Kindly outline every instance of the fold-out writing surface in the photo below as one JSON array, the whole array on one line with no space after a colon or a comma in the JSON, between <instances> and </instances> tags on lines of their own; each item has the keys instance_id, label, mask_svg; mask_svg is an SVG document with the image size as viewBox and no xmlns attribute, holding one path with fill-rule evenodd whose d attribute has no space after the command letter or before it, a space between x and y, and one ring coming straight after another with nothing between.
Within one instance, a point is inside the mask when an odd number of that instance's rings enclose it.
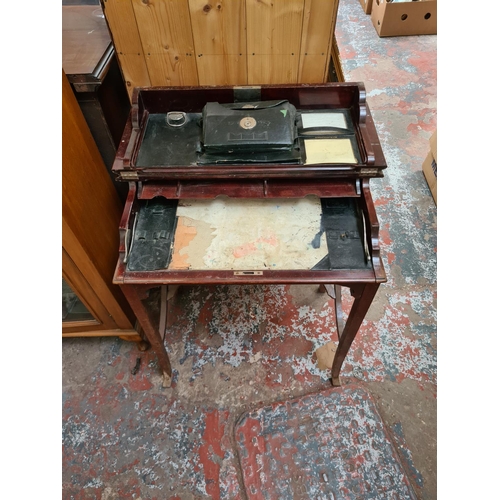
<instances>
[{"instance_id":1,"label":"fold-out writing surface","mask_svg":"<svg viewBox=\"0 0 500 500\"><path fill-rule=\"evenodd\" d=\"M321 230L321 218L322 210L320 198L313 196L300 199L230 199L218 198L214 200L182 200L177 207L177 221L172 258L168 269L217 270L256 270L311 269L328 254L325 235Z\"/></svg>"},{"instance_id":2,"label":"fold-out writing surface","mask_svg":"<svg viewBox=\"0 0 500 500\"><path fill-rule=\"evenodd\" d=\"M350 138L336 138L334 139L305 139L304 143L306 155L306 160L305 164L318 164L339 163L356 164L358 161L354 153L352 143Z\"/></svg>"}]
</instances>

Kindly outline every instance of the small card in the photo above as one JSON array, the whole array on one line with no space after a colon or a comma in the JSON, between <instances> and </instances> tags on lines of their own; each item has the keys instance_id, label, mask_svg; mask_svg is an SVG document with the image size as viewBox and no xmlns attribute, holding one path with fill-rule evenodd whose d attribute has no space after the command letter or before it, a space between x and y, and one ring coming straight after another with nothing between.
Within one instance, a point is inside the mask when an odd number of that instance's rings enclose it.
<instances>
[{"instance_id":1,"label":"small card","mask_svg":"<svg viewBox=\"0 0 500 500\"><path fill-rule=\"evenodd\" d=\"M305 129L316 127L328 127L347 128L345 117L343 113L333 113L330 112L326 113L305 113L301 114L303 127Z\"/></svg>"},{"instance_id":2,"label":"small card","mask_svg":"<svg viewBox=\"0 0 500 500\"><path fill-rule=\"evenodd\" d=\"M353 164L359 163L355 156L350 138L337 138L335 139L305 139L304 142L306 154L306 164L348 163Z\"/></svg>"}]
</instances>

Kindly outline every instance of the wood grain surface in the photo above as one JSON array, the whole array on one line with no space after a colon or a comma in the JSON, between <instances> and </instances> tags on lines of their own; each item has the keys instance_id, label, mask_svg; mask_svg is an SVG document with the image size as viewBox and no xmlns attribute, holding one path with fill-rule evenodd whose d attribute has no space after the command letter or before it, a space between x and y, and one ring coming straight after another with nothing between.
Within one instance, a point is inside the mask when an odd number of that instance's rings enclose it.
<instances>
[{"instance_id":1,"label":"wood grain surface","mask_svg":"<svg viewBox=\"0 0 500 500\"><path fill-rule=\"evenodd\" d=\"M189 0L189 5L193 35L196 52L196 60L200 85L243 85L247 83L246 41L245 2L226 0Z\"/></svg>"},{"instance_id":2,"label":"wood grain surface","mask_svg":"<svg viewBox=\"0 0 500 500\"><path fill-rule=\"evenodd\" d=\"M151 86L149 74L145 59L140 36L135 17L134 11L130 0L106 0L103 2L104 12L110 30L117 55L130 98L135 87L146 86Z\"/></svg>"},{"instance_id":3,"label":"wood grain surface","mask_svg":"<svg viewBox=\"0 0 500 500\"><path fill-rule=\"evenodd\" d=\"M151 85L198 85L198 78L194 50L194 46L188 0L132 0L133 7L140 35L151 82Z\"/></svg>"},{"instance_id":4,"label":"wood grain surface","mask_svg":"<svg viewBox=\"0 0 500 500\"><path fill-rule=\"evenodd\" d=\"M321 83L326 81L328 65L338 5L338 1L316 0L103 0L104 9L130 93L134 86L240 85L300 83Z\"/></svg>"},{"instance_id":5,"label":"wood grain surface","mask_svg":"<svg viewBox=\"0 0 500 500\"><path fill-rule=\"evenodd\" d=\"M248 69L248 84L285 83L297 83L300 51L304 0L246 0L247 33Z\"/></svg>"},{"instance_id":6,"label":"wood grain surface","mask_svg":"<svg viewBox=\"0 0 500 500\"><path fill-rule=\"evenodd\" d=\"M128 329L132 327L130 310L119 288L112 284L119 243L118 227L121 215L122 206L91 133L80 109L66 76L63 71L62 76L62 131L62 244L68 258L73 261L91 288L103 303L107 311L114 321L115 327Z\"/></svg>"},{"instance_id":7,"label":"wood grain surface","mask_svg":"<svg viewBox=\"0 0 500 500\"><path fill-rule=\"evenodd\" d=\"M111 42L111 37L105 20L100 7L94 5L90 6L84 5L79 6L62 6L62 66L66 74L72 75L91 74Z\"/></svg>"},{"instance_id":8,"label":"wood grain surface","mask_svg":"<svg viewBox=\"0 0 500 500\"><path fill-rule=\"evenodd\" d=\"M323 0L305 0L301 42L299 71L297 80L301 83L320 83L326 81L330 50L335 24L334 18L338 8L338 0L326 2Z\"/></svg>"}]
</instances>

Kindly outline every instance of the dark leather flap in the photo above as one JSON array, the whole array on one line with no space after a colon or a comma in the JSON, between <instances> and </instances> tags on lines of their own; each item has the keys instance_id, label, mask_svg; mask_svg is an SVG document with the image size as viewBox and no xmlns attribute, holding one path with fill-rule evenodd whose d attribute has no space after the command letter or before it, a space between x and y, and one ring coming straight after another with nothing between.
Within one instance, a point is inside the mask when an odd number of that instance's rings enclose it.
<instances>
[{"instance_id":1,"label":"dark leather flap","mask_svg":"<svg viewBox=\"0 0 500 500\"><path fill-rule=\"evenodd\" d=\"M202 119L202 142L203 150L209 154L219 153L224 155L245 152L263 153L273 151L291 151L296 137L296 108L286 100L279 101L268 101L241 103L221 104L215 102L207 103L203 110Z\"/></svg>"}]
</instances>

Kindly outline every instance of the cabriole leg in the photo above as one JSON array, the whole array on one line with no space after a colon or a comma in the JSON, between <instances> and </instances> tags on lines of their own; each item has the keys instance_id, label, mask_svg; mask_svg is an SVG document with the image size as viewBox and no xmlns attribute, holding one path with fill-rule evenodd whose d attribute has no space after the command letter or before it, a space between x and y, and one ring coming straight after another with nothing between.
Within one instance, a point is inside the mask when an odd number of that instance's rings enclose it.
<instances>
[{"instance_id":1,"label":"cabriole leg","mask_svg":"<svg viewBox=\"0 0 500 500\"><path fill-rule=\"evenodd\" d=\"M339 344L335 354L332 366L332 385L335 387L340 387L340 372L345 358L368 310L379 287L377 282L372 284L366 284L356 288L356 292L355 299L345 325L342 333L339 337Z\"/></svg>"},{"instance_id":2,"label":"cabriole leg","mask_svg":"<svg viewBox=\"0 0 500 500\"><path fill-rule=\"evenodd\" d=\"M172 370L169 358L167 353L161 336L159 332L154 326L144 305L140 298L137 288L133 285L122 285L122 290L128 301L150 344L157 356L159 364L163 373L163 387L171 387Z\"/></svg>"}]
</instances>

